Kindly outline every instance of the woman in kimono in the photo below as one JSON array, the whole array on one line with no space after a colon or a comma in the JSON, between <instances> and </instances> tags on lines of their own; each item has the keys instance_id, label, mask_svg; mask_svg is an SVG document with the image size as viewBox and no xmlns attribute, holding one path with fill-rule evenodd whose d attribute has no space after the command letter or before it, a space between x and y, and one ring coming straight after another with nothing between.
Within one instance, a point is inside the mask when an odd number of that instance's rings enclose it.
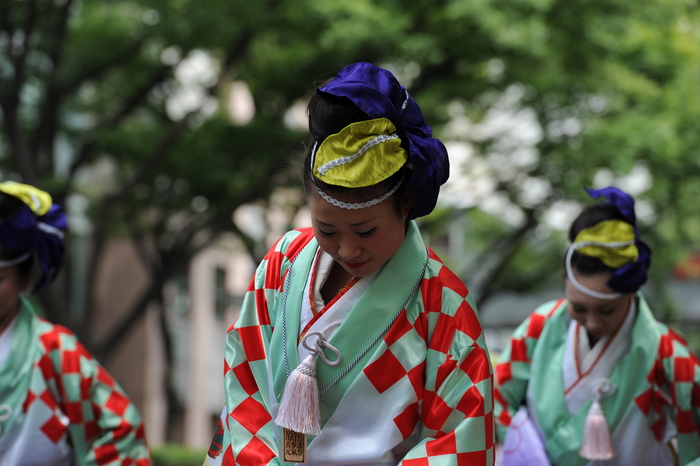
<instances>
[{"instance_id":1,"label":"woman in kimono","mask_svg":"<svg viewBox=\"0 0 700 466\"><path fill-rule=\"evenodd\" d=\"M492 409L492 370L479 320L467 288L424 243L414 220L434 209L440 185L448 178L448 158L443 144L431 137L431 130L416 103L389 71L362 62L342 68L335 78L315 91L308 108L310 133L313 139L305 161L304 181L313 227L290 231L279 240L264 258L251 282L236 324L228 331L224 375L226 406L205 464L252 465L299 463L322 465L493 465L495 436Z\"/></svg>"},{"instance_id":2,"label":"woman in kimono","mask_svg":"<svg viewBox=\"0 0 700 466\"><path fill-rule=\"evenodd\" d=\"M132 465L146 466L151 464L142 422L133 404L114 380L85 349L68 329L50 323L39 316L23 294L30 286L37 262L39 270L32 292L36 292L54 279L61 269L64 253L63 235L67 227L65 214L46 192L21 183L3 182L0 186L0 466Z\"/></svg>"},{"instance_id":3,"label":"woman in kimono","mask_svg":"<svg viewBox=\"0 0 700 466\"><path fill-rule=\"evenodd\" d=\"M585 207L569 229L570 244L565 259L565 298L541 305L518 327L496 366L495 409L499 442L503 441L502 464L555 465L700 465L700 364L682 337L655 319L639 289L646 280L652 252L638 236L633 198L613 186L598 190L587 190L590 196L606 200Z\"/></svg>"}]
</instances>

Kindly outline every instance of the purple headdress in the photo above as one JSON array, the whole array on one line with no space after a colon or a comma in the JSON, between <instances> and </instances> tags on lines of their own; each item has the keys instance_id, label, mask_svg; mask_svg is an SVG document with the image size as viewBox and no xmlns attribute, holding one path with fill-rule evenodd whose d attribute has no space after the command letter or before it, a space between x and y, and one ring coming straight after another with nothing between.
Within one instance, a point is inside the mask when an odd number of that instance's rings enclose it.
<instances>
[{"instance_id":1,"label":"purple headdress","mask_svg":"<svg viewBox=\"0 0 700 466\"><path fill-rule=\"evenodd\" d=\"M651 263L651 249L639 237L636 221L636 217L634 209L634 199L628 194L618 188L611 186L610 187L599 189L586 189L587 193L594 199L603 198L607 200L606 204L610 204L616 207L623 217L633 227L635 239L634 243L638 249L639 255L636 261L627 263L613 271L612 275L607 284L611 289L621 293L636 293L647 280L647 272Z\"/></svg>"},{"instance_id":2,"label":"purple headdress","mask_svg":"<svg viewBox=\"0 0 700 466\"><path fill-rule=\"evenodd\" d=\"M64 233L67 229L67 220L62 208L56 204L51 204L47 210L45 206L40 210L46 212L40 215L35 212L36 207L27 203L28 199L40 203L34 193L39 193L50 200L48 194L27 185L22 185L18 183L11 183L12 188L7 191L0 189L5 194L14 196L17 190L21 190L26 196L15 196L21 199L24 203L19 209L0 222L0 244L6 251L21 254L20 258L29 257L35 253L42 275L31 292L35 293L55 279L62 267L64 258Z\"/></svg>"},{"instance_id":3,"label":"purple headdress","mask_svg":"<svg viewBox=\"0 0 700 466\"><path fill-rule=\"evenodd\" d=\"M423 114L416 102L396 79L391 72L366 62L360 62L343 68L332 81L315 91L347 98L368 115L369 119L387 118L395 125L396 131L408 153L408 162L412 170L410 182L413 206L409 214L411 219L429 214L436 205L440 187L449 178L449 162L447 152L443 144L432 136L432 129L426 122Z\"/></svg>"}]
</instances>

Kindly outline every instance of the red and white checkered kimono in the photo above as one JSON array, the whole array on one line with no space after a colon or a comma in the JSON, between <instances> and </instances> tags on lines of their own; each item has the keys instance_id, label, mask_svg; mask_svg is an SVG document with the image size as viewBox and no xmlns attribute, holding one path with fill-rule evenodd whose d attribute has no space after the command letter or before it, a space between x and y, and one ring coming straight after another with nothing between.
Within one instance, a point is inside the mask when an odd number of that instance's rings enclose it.
<instances>
[{"instance_id":1,"label":"red and white checkered kimono","mask_svg":"<svg viewBox=\"0 0 700 466\"><path fill-rule=\"evenodd\" d=\"M22 306L18 315L0 337L0 466L54 465L147 466L151 464L150 454L146 444L143 425L134 405L114 380L78 341L74 334L64 327L52 324L36 315L27 301L22 298Z\"/></svg>"},{"instance_id":2,"label":"red and white checkered kimono","mask_svg":"<svg viewBox=\"0 0 700 466\"><path fill-rule=\"evenodd\" d=\"M566 334L572 319L567 314L565 299L540 305L516 330L509 344L500 357L496 369L495 412L497 420L499 442L504 439L512 418L521 406L525 405L543 441L547 456L553 465L573 466L590 464L623 465L663 465L676 463L668 443L670 439L678 455L677 464L699 466L700 462L700 361L689 349L683 338L655 319L643 297L639 294L634 307L636 311L627 336L626 347L607 378L617 388L612 395L604 397L600 402L609 424L615 457L605 462L590 462L579 455L584 422L593 398L583 404L577 412L571 414L567 409L563 372L572 370L567 353L575 350Z\"/></svg>"},{"instance_id":3,"label":"red and white checkered kimono","mask_svg":"<svg viewBox=\"0 0 700 466\"><path fill-rule=\"evenodd\" d=\"M329 341L342 353L342 363L334 368L319 361L316 370L320 392L321 434L308 437L308 464L363 465L402 464L407 466L470 465L493 465L495 436L492 409L492 370L482 331L466 287L424 244L413 221L402 246L371 283ZM226 408L206 464L245 465L283 464L278 455L279 430L272 417L280 400L289 371L300 363L297 349L303 293L319 246L309 228L286 234L265 257L252 280L239 319L229 331L225 361ZM415 288L411 300L403 306Z\"/></svg>"}]
</instances>

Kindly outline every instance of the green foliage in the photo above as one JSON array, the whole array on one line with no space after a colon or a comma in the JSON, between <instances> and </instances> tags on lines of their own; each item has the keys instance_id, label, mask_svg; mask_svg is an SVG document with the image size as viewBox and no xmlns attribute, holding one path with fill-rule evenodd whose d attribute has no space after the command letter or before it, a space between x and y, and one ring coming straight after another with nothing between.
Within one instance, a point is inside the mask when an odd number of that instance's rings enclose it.
<instances>
[{"instance_id":1,"label":"green foliage","mask_svg":"<svg viewBox=\"0 0 700 466\"><path fill-rule=\"evenodd\" d=\"M152 454L153 466L189 466L202 464L206 455L206 451L194 450L180 445L170 444L152 449Z\"/></svg>"},{"instance_id":2,"label":"green foliage","mask_svg":"<svg viewBox=\"0 0 700 466\"><path fill-rule=\"evenodd\" d=\"M0 179L19 179L48 189L60 203L72 196L85 199L94 235L87 281L97 281L97 267L104 238L117 234L158 245L154 254L141 257L157 288L201 248L232 230L231 213L242 203L265 200L276 186L298 185L305 133L286 124L289 108L307 99L313 87L345 65L362 59L390 68L420 104L437 137L468 146L471 155L463 167L453 163L452 176L465 176L489 191L466 210L439 210L421 224L447 264L480 286L471 289L477 298L502 290L526 291L559 280L563 239L544 219L560 200L589 202L581 187L605 183L623 184L636 169L648 172L648 185L632 186L646 215L640 215L640 231L655 250L653 278L663 284L673 265L686 251L700 249L697 201L700 196L700 98L700 17L695 0L411 0L260 0L246 3L221 0L115 0L92 2L39 0L31 2L0 1ZM228 85L239 80L247 84L256 111L249 122L232 123L228 113ZM451 258L449 245L440 243L454 222L465 220L460 256ZM55 313L91 299L67 295L45 309L54 320L70 323ZM484 205L498 195L520 214L516 222ZM544 185L543 194L533 197L534 187ZM145 296L158 296L158 290L145 290Z\"/></svg>"}]
</instances>

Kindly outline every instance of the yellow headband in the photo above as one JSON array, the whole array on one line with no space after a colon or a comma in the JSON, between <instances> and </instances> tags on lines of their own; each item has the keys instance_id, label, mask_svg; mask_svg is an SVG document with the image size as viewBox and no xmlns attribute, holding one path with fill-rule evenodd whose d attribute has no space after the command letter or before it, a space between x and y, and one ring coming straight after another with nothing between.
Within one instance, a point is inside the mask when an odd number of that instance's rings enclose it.
<instances>
[{"instance_id":1,"label":"yellow headband","mask_svg":"<svg viewBox=\"0 0 700 466\"><path fill-rule=\"evenodd\" d=\"M42 216L48 212L52 205L52 199L49 194L39 189L29 185L10 181L0 183L0 191L18 198L28 205L33 212L38 216Z\"/></svg>"},{"instance_id":2,"label":"yellow headband","mask_svg":"<svg viewBox=\"0 0 700 466\"><path fill-rule=\"evenodd\" d=\"M386 118L380 118L350 124L338 133L330 136L323 141L315 152L312 161L312 173L320 180L331 185L355 188L370 186L374 185L386 179L398 171L407 162L407 154L401 146L401 140L395 133L396 129L392 122Z\"/></svg>"},{"instance_id":3,"label":"yellow headband","mask_svg":"<svg viewBox=\"0 0 700 466\"><path fill-rule=\"evenodd\" d=\"M628 263L637 261L639 252L635 243L635 235L633 226L623 220L606 220L594 226L581 230L573 241L573 245L580 243L592 243L576 248L577 251L588 256L597 258L609 267L616 269Z\"/></svg>"}]
</instances>

